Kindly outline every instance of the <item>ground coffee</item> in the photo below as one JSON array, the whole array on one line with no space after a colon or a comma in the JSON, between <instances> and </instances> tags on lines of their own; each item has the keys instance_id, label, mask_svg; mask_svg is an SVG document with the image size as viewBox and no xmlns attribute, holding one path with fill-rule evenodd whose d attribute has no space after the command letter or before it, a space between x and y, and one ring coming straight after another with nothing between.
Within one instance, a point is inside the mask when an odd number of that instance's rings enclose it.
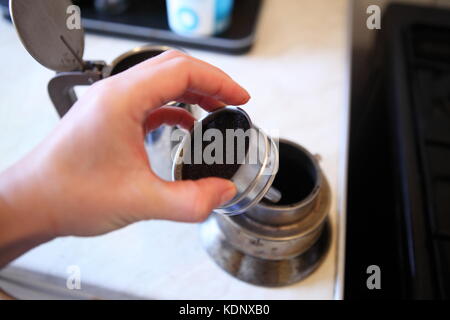
<instances>
[{"instance_id":1,"label":"ground coffee","mask_svg":"<svg viewBox=\"0 0 450 320\"><path fill-rule=\"evenodd\" d=\"M223 160L223 164L208 164L203 161L199 164L187 163L183 163L182 168L182 180L195 180L208 177L218 177L227 179L231 179L235 173L236 173L244 159L238 159L237 147L238 148L237 138L234 139L234 158L232 163L225 163L227 158L226 155L232 150L227 150L226 137L226 129L241 129L245 131L250 129L251 125L246 115L236 110L226 109L222 109L211 114L202 120L202 137L206 130L213 128L218 129L222 134L224 143L222 148ZM191 146L190 150L192 163L194 158L194 134L191 130ZM212 141L204 141L202 140L202 154L205 149ZM249 138L245 137L245 154L247 153L249 146Z\"/></svg>"}]
</instances>

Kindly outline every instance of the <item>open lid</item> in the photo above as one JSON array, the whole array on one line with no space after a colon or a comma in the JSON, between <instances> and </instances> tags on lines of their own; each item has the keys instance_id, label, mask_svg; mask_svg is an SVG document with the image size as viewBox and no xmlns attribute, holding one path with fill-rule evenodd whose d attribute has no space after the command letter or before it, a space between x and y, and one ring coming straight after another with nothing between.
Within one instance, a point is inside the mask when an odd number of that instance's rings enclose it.
<instances>
[{"instance_id":1,"label":"open lid","mask_svg":"<svg viewBox=\"0 0 450 320\"><path fill-rule=\"evenodd\" d=\"M84 50L84 32L81 23L78 27L72 23L80 17L75 17L76 11L76 7L72 7L72 1L68 0L10 0L10 9L13 22L21 40L28 52L42 65L52 70L61 72L66 71L75 71L82 70L84 64L82 59Z\"/></svg>"}]
</instances>

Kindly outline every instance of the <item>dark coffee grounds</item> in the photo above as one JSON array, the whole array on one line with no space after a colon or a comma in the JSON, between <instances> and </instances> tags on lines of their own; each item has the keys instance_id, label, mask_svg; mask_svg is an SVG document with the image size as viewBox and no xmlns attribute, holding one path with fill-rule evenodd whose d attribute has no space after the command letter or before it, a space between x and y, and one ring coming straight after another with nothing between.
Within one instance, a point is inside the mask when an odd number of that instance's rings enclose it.
<instances>
[{"instance_id":1,"label":"dark coffee grounds","mask_svg":"<svg viewBox=\"0 0 450 320\"><path fill-rule=\"evenodd\" d=\"M290 145L279 141L279 169L276 175L272 186L281 192L282 197L276 205L291 205L299 202L303 200L313 191L317 177L317 173L315 168L310 159L300 150ZM274 204L264 198L262 202L268 205L274 205Z\"/></svg>"},{"instance_id":2,"label":"dark coffee grounds","mask_svg":"<svg viewBox=\"0 0 450 320\"><path fill-rule=\"evenodd\" d=\"M236 173L244 159L238 159L238 145L236 136L234 139L234 158L231 164L226 163L227 155L232 150L227 150L226 143L226 129L241 129L245 131L251 128L248 118L242 113L238 111L229 109L222 109L206 117L202 122L202 138L206 130L213 128L217 129L222 133L223 141L223 146L222 150L223 158L223 164L219 164L215 163L211 164L204 163L202 158L202 163L198 164L194 164L194 134L191 130L191 164L182 164L182 180L195 180L208 177L218 177L227 179L231 179L235 173ZM202 154L207 146L215 140L212 138L213 141L202 141ZM247 153L249 145L249 138L245 137L245 154Z\"/></svg>"}]
</instances>

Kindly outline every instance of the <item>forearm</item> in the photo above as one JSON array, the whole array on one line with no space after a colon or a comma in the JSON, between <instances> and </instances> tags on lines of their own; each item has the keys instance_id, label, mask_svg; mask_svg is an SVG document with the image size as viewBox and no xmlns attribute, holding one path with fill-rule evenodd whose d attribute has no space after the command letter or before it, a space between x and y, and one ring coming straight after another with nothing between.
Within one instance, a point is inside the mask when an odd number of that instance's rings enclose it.
<instances>
[{"instance_id":1,"label":"forearm","mask_svg":"<svg viewBox=\"0 0 450 320\"><path fill-rule=\"evenodd\" d=\"M29 181L29 166L22 169L19 163L0 174L0 268L27 251L42 243L52 239L51 227L39 209L39 196L33 185Z\"/></svg>"}]
</instances>

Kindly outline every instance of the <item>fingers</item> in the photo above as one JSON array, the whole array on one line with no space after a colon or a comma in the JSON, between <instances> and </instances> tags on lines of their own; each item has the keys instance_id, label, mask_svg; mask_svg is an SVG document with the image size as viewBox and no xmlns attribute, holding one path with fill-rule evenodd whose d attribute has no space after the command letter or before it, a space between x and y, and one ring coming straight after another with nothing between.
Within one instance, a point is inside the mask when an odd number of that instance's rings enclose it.
<instances>
[{"instance_id":1,"label":"fingers","mask_svg":"<svg viewBox=\"0 0 450 320\"><path fill-rule=\"evenodd\" d=\"M176 101L191 104L196 104L208 111L213 111L219 108L225 107L227 105L226 104L211 97L200 95L190 92L186 92L184 95L176 99Z\"/></svg>"},{"instance_id":2,"label":"fingers","mask_svg":"<svg viewBox=\"0 0 450 320\"><path fill-rule=\"evenodd\" d=\"M190 180L173 182L165 182L164 186L161 190L160 199L164 202L159 204L158 216L151 218L173 220L187 222L197 222L205 220L214 209L222 205L232 199L236 193L236 189L233 183L228 180L217 178L206 178L194 181Z\"/></svg>"},{"instance_id":3,"label":"fingers","mask_svg":"<svg viewBox=\"0 0 450 320\"><path fill-rule=\"evenodd\" d=\"M149 132L154 130L164 124L173 126L178 125L183 128L189 130L191 129L195 122L195 118L188 111L184 109L179 107L175 107L165 106L151 111L147 118L144 126L145 132Z\"/></svg>"},{"instance_id":4,"label":"fingers","mask_svg":"<svg viewBox=\"0 0 450 320\"><path fill-rule=\"evenodd\" d=\"M195 60L187 56L180 56L164 62L165 72L167 76L164 80L172 80L165 83L161 81L161 87L167 89L161 91L163 100L169 100L187 91L216 99L232 105L240 105L246 103L250 97L246 90L244 89L227 75L219 69L205 62L199 60ZM177 80L170 79L175 75Z\"/></svg>"},{"instance_id":5,"label":"fingers","mask_svg":"<svg viewBox=\"0 0 450 320\"><path fill-rule=\"evenodd\" d=\"M246 91L221 70L205 62L198 60L176 51L170 51L138 65L116 76L117 81L126 81L129 86L131 92L130 97L130 104L132 108L137 108L140 115L144 118L147 112L152 109L183 96L188 92L200 96L209 97L202 101L207 107L212 101L211 99L232 105L240 105L246 103L250 97Z\"/></svg>"},{"instance_id":6,"label":"fingers","mask_svg":"<svg viewBox=\"0 0 450 320\"><path fill-rule=\"evenodd\" d=\"M171 49L163 52L152 58L150 58L140 63L146 65L143 67L148 68L152 66L163 62L178 56L183 55L185 54L181 52L181 51L173 49ZM129 69L137 68L138 65L135 65Z\"/></svg>"}]
</instances>

